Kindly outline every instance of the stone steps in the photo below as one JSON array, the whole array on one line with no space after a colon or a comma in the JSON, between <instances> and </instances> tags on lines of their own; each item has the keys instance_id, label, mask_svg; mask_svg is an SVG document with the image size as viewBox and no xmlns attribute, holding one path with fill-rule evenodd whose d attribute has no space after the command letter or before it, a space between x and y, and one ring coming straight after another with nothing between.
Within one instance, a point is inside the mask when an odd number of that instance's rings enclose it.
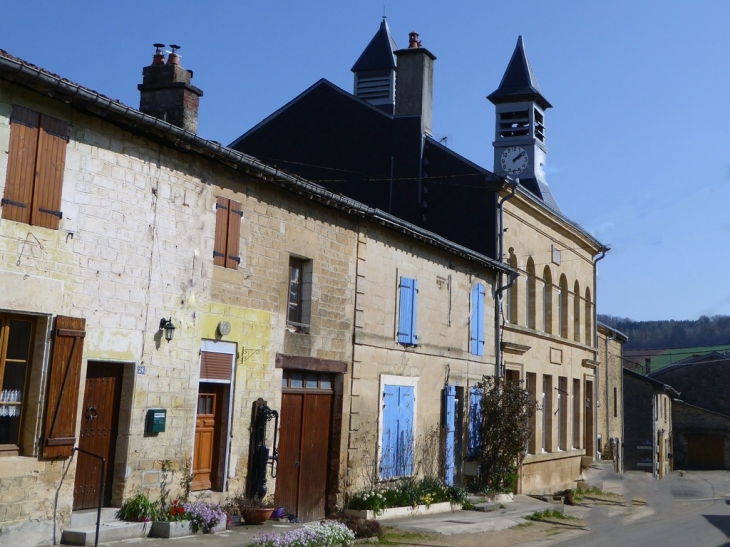
<instances>
[{"instance_id":1,"label":"stone steps","mask_svg":"<svg viewBox=\"0 0 730 547\"><path fill-rule=\"evenodd\" d=\"M150 523L137 523L121 521L115 518L117 508L102 508L101 523L99 529L99 543L122 540L147 536L150 528ZM96 531L97 509L78 511L72 513L71 521L69 527L62 532L61 543L67 545L94 546L96 538Z\"/></svg>"}]
</instances>

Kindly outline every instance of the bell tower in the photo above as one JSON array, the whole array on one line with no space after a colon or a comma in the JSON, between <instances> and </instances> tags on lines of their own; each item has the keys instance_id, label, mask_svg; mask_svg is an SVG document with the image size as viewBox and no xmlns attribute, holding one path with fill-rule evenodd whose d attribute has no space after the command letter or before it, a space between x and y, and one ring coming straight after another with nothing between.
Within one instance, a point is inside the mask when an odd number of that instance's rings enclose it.
<instances>
[{"instance_id":1,"label":"bell tower","mask_svg":"<svg viewBox=\"0 0 730 547\"><path fill-rule=\"evenodd\" d=\"M499 175L520 179L520 184L552 208L558 210L557 204L551 194L545 176L544 167L548 150L545 143L545 111L552 106L543 96L525 51L521 35L497 90L486 98L496 106L494 152L494 172Z\"/></svg>"}]
</instances>

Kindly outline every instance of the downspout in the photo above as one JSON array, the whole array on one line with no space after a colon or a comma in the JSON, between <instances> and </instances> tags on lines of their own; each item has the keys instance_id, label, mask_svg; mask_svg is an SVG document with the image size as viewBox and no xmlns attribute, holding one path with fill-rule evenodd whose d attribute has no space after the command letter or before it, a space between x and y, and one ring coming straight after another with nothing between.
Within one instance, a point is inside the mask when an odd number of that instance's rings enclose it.
<instances>
[{"instance_id":1,"label":"downspout","mask_svg":"<svg viewBox=\"0 0 730 547\"><path fill-rule=\"evenodd\" d=\"M610 407L614 406L609 404L610 399L609 374L610 364L609 345L609 341L615 340L617 337L614 330L610 338L606 337L605 342L606 367L605 376L605 382L606 402L607 442L610 442L611 437L610 420Z\"/></svg>"},{"instance_id":2,"label":"downspout","mask_svg":"<svg viewBox=\"0 0 730 547\"><path fill-rule=\"evenodd\" d=\"M594 285L593 296L594 300L593 319L594 345L594 362L598 362L598 340L597 317L597 263L605 257L610 248L611 247L603 245L600 249L600 255L594 261ZM599 374L597 374L594 390L594 399L597 403L599 399L600 390L599 381ZM598 413L597 406L594 415L594 436L597 437L598 425ZM596 439L594 437L593 442L594 450L597 446ZM596 453L594 452L593 459L596 459ZM600 366L598 370L600 371Z\"/></svg>"},{"instance_id":3,"label":"downspout","mask_svg":"<svg viewBox=\"0 0 730 547\"><path fill-rule=\"evenodd\" d=\"M502 359L501 345L502 339L502 324L501 320L502 300L502 293L513 285L518 276L517 272L510 272L508 281L506 285L501 285L502 281L502 274L498 272L498 286L495 291L495 360L496 376L501 378L504 374ZM519 179L512 180L509 176L504 179L511 191L508 195L498 201L498 222L497 247L497 261L503 262L504 231L503 226L503 210L504 202L514 197L519 185Z\"/></svg>"},{"instance_id":4,"label":"downspout","mask_svg":"<svg viewBox=\"0 0 730 547\"><path fill-rule=\"evenodd\" d=\"M620 344L621 352L621 359L620 363L621 371L621 436L620 463L619 473L623 473L625 468L624 461L625 426L625 419L624 376L624 356L623 349L624 343Z\"/></svg>"}]
</instances>

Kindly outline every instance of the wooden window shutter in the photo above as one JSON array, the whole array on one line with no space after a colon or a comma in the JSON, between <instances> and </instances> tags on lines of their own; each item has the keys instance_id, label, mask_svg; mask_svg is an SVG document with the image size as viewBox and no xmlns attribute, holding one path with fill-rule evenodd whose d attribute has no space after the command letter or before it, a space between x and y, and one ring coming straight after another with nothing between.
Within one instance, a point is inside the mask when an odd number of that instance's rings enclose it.
<instances>
[{"instance_id":1,"label":"wooden window shutter","mask_svg":"<svg viewBox=\"0 0 730 547\"><path fill-rule=\"evenodd\" d=\"M484 308L485 288L483 284L479 283L472 288L472 311L471 324L470 351L473 355L484 356L484 345L485 341L484 334Z\"/></svg>"},{"instance_id":2,"label":"wooden window shutter","mask_svg":"<svg viewBox=\"0 0 730 547\"><path fill-rule=\"evenodd\" d=\"M33 208L31 214L31 224L48 228L58 229L61 216L61 197L66 153L69 131L67 122L41 114L35 175L35 180L33 196Z\"/></svg>"},{"instance_id":3,"label":"wooden window shutter","mask_svg":"<svg viewBox=\"0 0 730 547\"><path fill-rule=\"evenodd\" d=\"M227 268L238 269L240 261L239 251L240 241L241 220L243 215L241 203L233 200L229 200L228 220L227 241L226 255L225 260Z\"/></svg>"},{"instance_id":4,"label":"wooden window shutter","mask_svg":"<svg viewBox=\"0 0 730 547\"><path fill-rule=\"evenodd\" d=\"M56 321L46 405L43 458L61 458L71 456L76 440L76 419L79 396L81 366L85 333L85 319L62 316L57 316Z\"/></svg>"},{"instance_id":5,"label":"wooden window shutter","mask_svg":"<svg viewBox=\"0 0 730 547\"><path fill-rule=\"evenodd\" d=\"M413 309L414 279L404 277L400 277L399 290L399 315L398 338L398 342L402 344L413 344Z\"/></svg>"},{"instance_id":6,"label":"wooden window shutter","mask_svg":"<svg viewBox=\"0 0 730 547\"><path fill-rule=\"evenodd\" d=\"M30 224L32 199L40 120L40 113L14 104L12 113L7 173L5 190L2 200L2 218Z\"/></svg>"},{"instance_id":7,"label":"wooden window shutter","mask_svg":"<svg viewBox=\"0 0 730 547\"><path fill-rule=\"evenodd\" d=\"M216 224L214 248L213 256L215 265L222 266L226 266L226 253L228 228L229 208L230 199L223 197L218 197L216 205Z\"/></svg>"}]
</instances>

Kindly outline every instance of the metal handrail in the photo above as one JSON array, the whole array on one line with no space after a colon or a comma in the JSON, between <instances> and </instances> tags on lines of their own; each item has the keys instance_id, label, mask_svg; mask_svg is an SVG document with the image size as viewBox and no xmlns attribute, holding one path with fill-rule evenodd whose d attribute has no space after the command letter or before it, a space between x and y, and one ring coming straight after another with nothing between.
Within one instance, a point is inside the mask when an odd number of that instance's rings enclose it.
<instances>
[{"instance_id":1,"label":"metal handrail","mask_svg":"<svg viewBox=\"0 0 730 547\"><path fill-rule=\"evenodd\" d=\"M101 469L99 493L99 497L97 511L96 533L94 546L97 547L98 544L102 504L103 504L103 497L105 485L105 470L106 460L102 457L85 450L78 447L74 447L74 450L82 453L94 458L101 460Z\"/></svg>"}]
</instances>

